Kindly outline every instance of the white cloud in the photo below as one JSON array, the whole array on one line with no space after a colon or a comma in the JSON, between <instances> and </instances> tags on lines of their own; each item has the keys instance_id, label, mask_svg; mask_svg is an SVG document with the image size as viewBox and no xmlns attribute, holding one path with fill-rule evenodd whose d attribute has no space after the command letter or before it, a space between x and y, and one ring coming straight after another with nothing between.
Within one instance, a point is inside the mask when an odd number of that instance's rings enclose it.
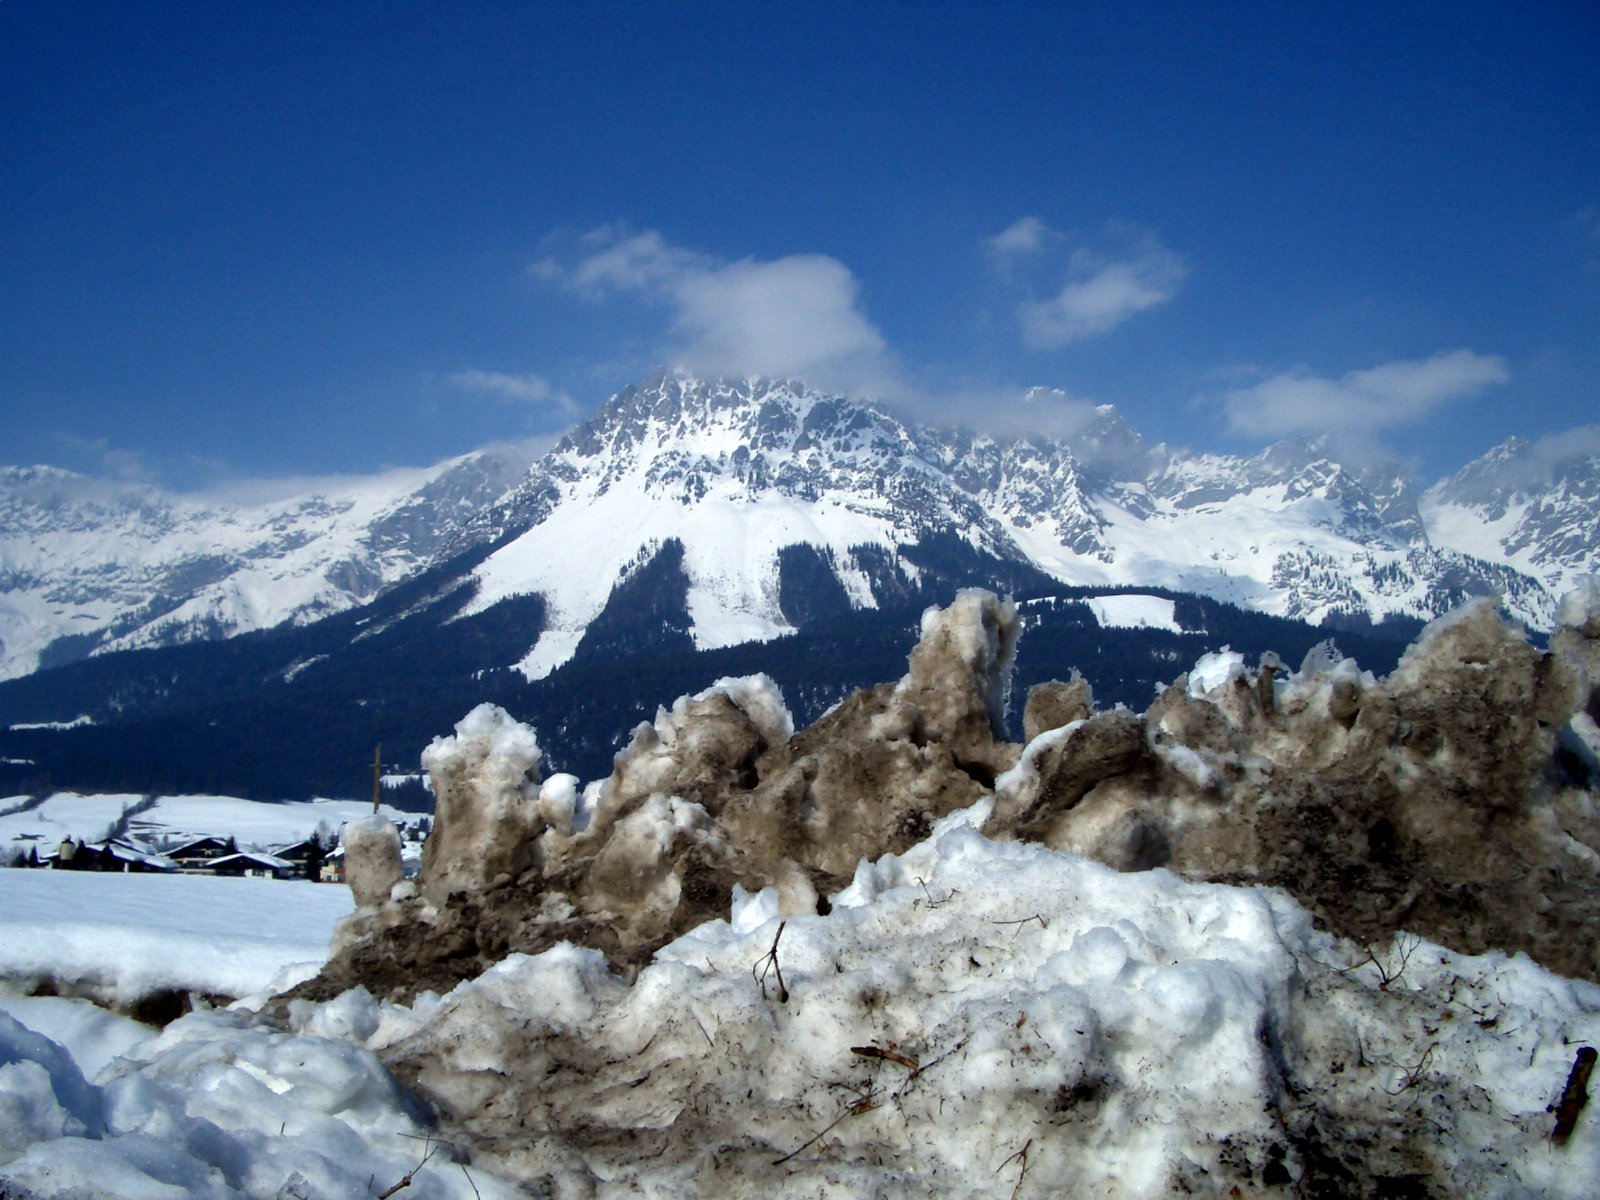
<instances>
[{"instance_id":1,"label":"white cloud","mask_svg":"<svg viewBox=\"0 0 1600 1200\"><path fill-rule=\"evenodd\" d=\"M1035 435L1069 439L1100 417L1102 406L1057 388L1036 387L1026 388L974 383L949 387L917 397L915 405L904 407L904 415L915 421L961 428L1002 440Z\"/></svg>"},{"instance_id":2,"label":"white cloud","mask_svg":"<svg viewBox=\"0 0 1600 1200\"><path fill-rule=\"evenodd\" d=\"M711 270L692 273L681 281L676 293L677 327L686 340L681 355L690 367L709 371L800 376L820 386L872 392L892 385L893 372L887 363L885 340L857 306L857 282L843 263L822 255L795 255L767 262L744 260Z\"/></svg>"},{"instance_id":3,"label":"white cloud","mask_svg":"<svg viewBox=\"0 0 1600 1200\"><path fill-rule=\"evenodd\" d=\"M606 226L586 234L579 242L584 247L603 247L580 261L570 273L570 285L589 295L598 296L608 289L635 290L670 289L685 276L707 269L712 264L705 256L671 245L655 230L631 234L616 226ZM553 262L535 265L542 272Z\"/></svg>"},{"instance_id":4,"label":"white cloud","mask_svg":"<svg viewBox=\"0 0 1600 1200\"><path fill-rule=\"evenodd\" d=\"M1016 305L1016 316L1024 341L1034 349L1051 350L1108 332L1135 315L1168 302L1188 275L1187 263L1152 234L1114 223L1091 244L1052 229L1036 216L1026 216L984 242L996 267L1010 281L1033 280L1035 297Z\"/></svg>"},{"instance_id":5,"label":"white cloud","mask_svg":"<svg viewBox=\"0 0 1600 1200\"><path fill-rule=\"evenodd\" d=\"M144 452L112 446L108 439L101 437L84 437L76 434L58 431L50 436L79 469L93 475L131 485L152 484L156 482L157 474Z\"/></svg>"},{"instance_id":6,"label":"white cloud","mask_svg":"<svg viewBox=\"0 0 1600 1200\"><path fill-rule=\"evenodd\" d=\"M1034 349L1052 349L1109 331L1135 315L1172 299L1188 270L1179 257L1153 241L1132 259L1092 264L1083 258L1059 293L1048 301L1023 303L1017 311L1025 339Z\"/></svg>"},{"instance_id":7,"label":"white cloud","mask_svg":"<svg viewBox=\"0 0 1600 1200\"><path fill-rule=\"evenodd\" d=\"M985 245L994 253L1002 255L1029 255L1042 250L1049 241L1060 236L1054 233L1039 217L1029 215L1019 219L1001 233L985 240Z\"/></svg>"},{"instance_id":8,"label":"white cloud","mask_svg":"<svg viewBox=\"0 0 1600 1200\"><path fill-rule=\"evenodd\" d=\"M1426 359L1396 361L1331 379L1315 376L1303 368L1269 378L1251 387L1228 392L1224 403L1230 426L1235 432L1254 437L1281 437L1302 433L1329 433L1359 437L1373 434L1380 429L1413 424L1427 418L1444 406L1511 379L1504 359L1462 349L1438 354Z\"/></svg>"},{"instance_id":9,"label":"white cloud","mask_svg":"<svg viewBox=\"0 0 1600 1200\"><path fill-rule=\"evenodd\" d=\"M1592 424L1542 436L1534 440L1508 462L1502 463L1497 470L1498 478L1511 487L1549 485L1562 471L1586 460L1600 458L1600 424Z\"/></svg>"},{"instance_id":10,"label":"white cloud","mask_svg":"<svg viewBox=\"0 0 1600 1200\"><path fill-rule=\"evenodd\" d=\"M845 392L874 394L897 389L898 373L882 336L860 308L857 281L847 267L832 257L814 254L726 262L670 244L656 231L634 233L609 225L577 239L575 262L553 257L534 263L534 273L597 300L614 293L633 293L666 304L672 312L670 342L663 355L700 374L796 376L816 386Z\"/></svg>"},{"instance_id":11,"label":"white cloud","mask_svg":"<svg viewBox=\"0 0 1600 1200\"><path fill-rule=\"evenodd\" d=\"M556 389L544 378L536 374L518 375L473 369L457 372L449 377L450 382L464 389L490 393L505 399L553 409L560 416L570 420L580 415L579 407L567 394Z\"/></svg>"}]
</instances>

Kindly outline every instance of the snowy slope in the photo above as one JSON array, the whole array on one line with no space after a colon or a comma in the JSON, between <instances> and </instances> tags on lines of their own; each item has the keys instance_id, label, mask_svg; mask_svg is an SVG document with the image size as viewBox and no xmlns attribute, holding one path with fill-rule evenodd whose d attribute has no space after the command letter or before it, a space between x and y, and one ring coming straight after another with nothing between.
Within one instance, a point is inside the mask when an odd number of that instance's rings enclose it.
<instances>
[{"instance_id":1,"label":"snowy slope","mask_svg":"<svg viewBox=\"0 0 1600 1200\"><path fill-rule=\"evenodd\" d=\"M291 499L249 502L167 494L148 487L112 485L49 467L0 467L0 678L9 678L98 650L133 648L237 634L289 621L304 622L357 605L424 565L476 514L513 484L525 464L485 451L434 466L335 481Z\"/></svg>"},{"instance_id":2,"label":"snowy slope","mask_svg":"<svg viewBox=\"0 0 1600 1200\"><path fill-rule=\"evenodd\" d=\"M1595 570L1600 533L1600 438L1579 436L1573 445L1508 443L1420 497L1397 465L1348 466L1316 439L1287 441L1248 458L1150 447L1108 406L1068 437L1002 440L910 425L880 410L781 380L715 380L668 372L616 394L531 469L488 454L331 486L312 496L256 505L211 503L103 485L47 468L0 468L0 679L98 651L221 636L346 610L441 557L475 547L499 549L472 572L478 595L463 615L482 612L510 597L541 593L548 619L513 664L535 679L570 659L617 586L672 542L681 545L688 631L696 647L713 648L781 635L793 626L780 597L780 552L810 546L851 606L868 609L884 602L886 582L921 577L907 549L940 537L943 552L969 547L972 573L997 560L1034 567L1067 584L1174 588L1309 622L1363 615L1432 618L1473 595L1500 593L1508 610L1537 627L1549 626L1555 598L1579 575Z\"/></svg>"},{"instance_id":3,"label":"snowy slope","mask_svg":"<svg viewBox=\"0 0 1600 1200\"><path fill-rule=\"evenodd\" d=\"M885 413L782 381L709 381L668 374L620 393L535 467L521 486L478 523L479 536L516 535L477 569L476 612L514 595L538 591L551 605L548 627L516 666L537 679L569 659L617 584L672 538L683 543L692 638L702 649L771 637L789 629L779 597L779 551L800 542L819 550L854 606L873 607L878 599L860 548L875 547L909 579L918 571L900 552L931 534L953 534L976 552L1033 565L1067 584L1170 587L1313 623L1341 613L1431 618L1472 595L1499 591L1512 612L1535 625L1548 625L1554 600L1541 582L1505 565L1506 553L1433 545L1411 486L1397 467L1349 469L1314 439L1283 443L1248 459L1146 448L1113 410L1103 407L1074 444L1039 437L1008 442L906 425ZM1592 547L1576 557L1592 564Z\"/></svg>"},{"instance_id":4,"label":"snowy slope","mask_svg":"<svg viewBox=\"0 0 1600 1200\"><path fill-rule=\"evenodd\" d=\"M548 628L518 666L535 679L566 661L620 579L672 537L683 542L694 643L705 649L776 636L790 627L779 606L777 560L781 548L804 542L831 558L844 591L859 608L875 605L871 584L854 551L864 545L892 548L932 531L953 531L975 547L1003 555L1016 555L997 522L924 453L909 431L885 415L785 383L755 380L709 384L670 374L619 395L540 463L504 507L511 511L536 496L543 502L533 525L475 569L480 589L469 611L480 611L511 595L541 591L549 604Z\"/></svg>"},{"instance_id":5,"label":"snowy slope","mask_svg":"<svg viewBox=\"0 0 1600 1200\"><path fill-rule=\"evenodd\" d=\"M1573 586L1579 576L1594 572L1596 547L1600 545L1600 427L1591 427L1535 444L1513 437L1428 490L1421 501L1434 543L1480 557L1502 561L1539 580L1557 597Z\"/></svg>"}]
</instances>

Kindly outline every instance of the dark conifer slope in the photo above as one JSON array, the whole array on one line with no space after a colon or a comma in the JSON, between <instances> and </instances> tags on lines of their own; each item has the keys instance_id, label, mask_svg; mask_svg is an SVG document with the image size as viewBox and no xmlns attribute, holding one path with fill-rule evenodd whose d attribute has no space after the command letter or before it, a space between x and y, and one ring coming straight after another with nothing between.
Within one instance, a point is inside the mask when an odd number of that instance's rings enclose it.
<instances>
[{"instance_id":1,"label":"dark conifer slope","mask_svg":"<svg viewBox=\"0 0 1600 1200\"><path fill-rule=\"evenodd\" d=\"M1024 564L980 554L958 539L931 536L902 553L921 572L915 584L889 562L873 581L880 608L854 611L815 548L798 545L780 557L780 603L800 632L774 641L696 652L690 639L681 546L669 541L618 585L571 661L541 681L483 664L513 662L544 625L544 603L538 596L518 597L460 618L476 590L467 571L489 548L480 548L397 587L370 605L303 627L281 628L226 640L107 655L0 684L0 726L92 719L72 728L7 729L0 737L0 793L71 787L137 792L211 792L274 799L366 794L373 746L380 742L390 771L415 772L421 750L479 702L494 701L535 727L547 752L546 767L592 778L603 776L634 725L680 695L702 689L719 677L765 671L780 683L799 723L807 723L853 690L900 676L923 608L948 601L962 586L985 586L1030 602L1016 677L1018 703L1031 684L1078 670L1093 683L1099 702L1143 709L1157 684L1172 680L1201 654L1225 644L1251 655L1271 650L1293 663L1331 630L1249 612L1201 597L1141 588L1174 599L1182 632L1101 628L1082 599L1108 589L1066 588ZM1371 668L1387 671L1414 625L1337 632L1339 646ZM418 785L389 792L389 798L425 809L428 795Z\"/></svg>"}]
</instances>

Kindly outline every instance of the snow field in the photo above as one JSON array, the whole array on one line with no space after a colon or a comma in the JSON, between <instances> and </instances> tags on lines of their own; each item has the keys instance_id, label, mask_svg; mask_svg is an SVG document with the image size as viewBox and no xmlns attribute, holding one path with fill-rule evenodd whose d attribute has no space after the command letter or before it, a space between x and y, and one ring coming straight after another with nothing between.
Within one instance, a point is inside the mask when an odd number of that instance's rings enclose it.
<instances>
[{"instance_id":1,"label":"snow field","mask_svg":"<svg viewBox=\"0 0 1600 1200\"><path fill-rule=\"evenodd\" d=\"M1128 594L1088 598L1085 602L1093 612L1101 628L1152 628L1180 634L1184 632L1176 620L1173 600L1149 595Z\"/></svg>"},{"instance_id":2,"label":"snow field","mask_svg":"<svg viewBox=\"0 0 1600 1200\"><path fill-rule=\"evenodd\" d=\"M241 846L262 848L300 841L324 826L335 832L347 821L371 814L370 801L320 799L311 801L262 802L227 796L190 795L158 797L154 806L130 817L127 833L142 840L164 837L185 839L206 836L236 836ZM0 854L35 846L41 854L54 849L68 836L81 841L100 841L125 812L146 800L139 794L82 794L59 791L35 806L26 795L0 799ZM384 805L382 812L394 820L412 819L416 816Z\"/></svg>"},{"instance_id":3,"label":"snow field","mask_svg":"<svg viewBox=\"0 0 1600 1200\"><path fill-rule=\"evenodd\" d=\"M349 888L305 882L167 875L0 869L0 979L23 991L42 981L116 1005L126 1005L163 990L240 997L288 987L314 974L327 959L334 925L354 908Z\"/></svg>"}]
</instances>

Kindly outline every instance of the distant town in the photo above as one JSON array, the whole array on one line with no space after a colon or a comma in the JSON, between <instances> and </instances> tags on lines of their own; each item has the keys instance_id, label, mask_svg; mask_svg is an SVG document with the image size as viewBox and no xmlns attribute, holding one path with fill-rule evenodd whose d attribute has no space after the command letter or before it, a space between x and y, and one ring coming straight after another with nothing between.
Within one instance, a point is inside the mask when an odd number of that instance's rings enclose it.
<instances>
[{"instance_id":1,"label":"distant town","mask_svg":"<svg viewBox=\"0 0 1600 1200\"><path fill-rule=\"evenodd\" d=\"M145 840L125 835L91 842L70 836L47 846L12 847L2 865L13 868L128 873L180 874L340 883L345 881L344 850L335 831L320 829L308 837L287 844L245 845L232 835L209 835L185 839L169 836ZM422 816L410 821L394 821L402 842L402 860L407 878L415 875L420 867L422 845L431 827L431 817Z\"/></svg>"}]
</instances>

